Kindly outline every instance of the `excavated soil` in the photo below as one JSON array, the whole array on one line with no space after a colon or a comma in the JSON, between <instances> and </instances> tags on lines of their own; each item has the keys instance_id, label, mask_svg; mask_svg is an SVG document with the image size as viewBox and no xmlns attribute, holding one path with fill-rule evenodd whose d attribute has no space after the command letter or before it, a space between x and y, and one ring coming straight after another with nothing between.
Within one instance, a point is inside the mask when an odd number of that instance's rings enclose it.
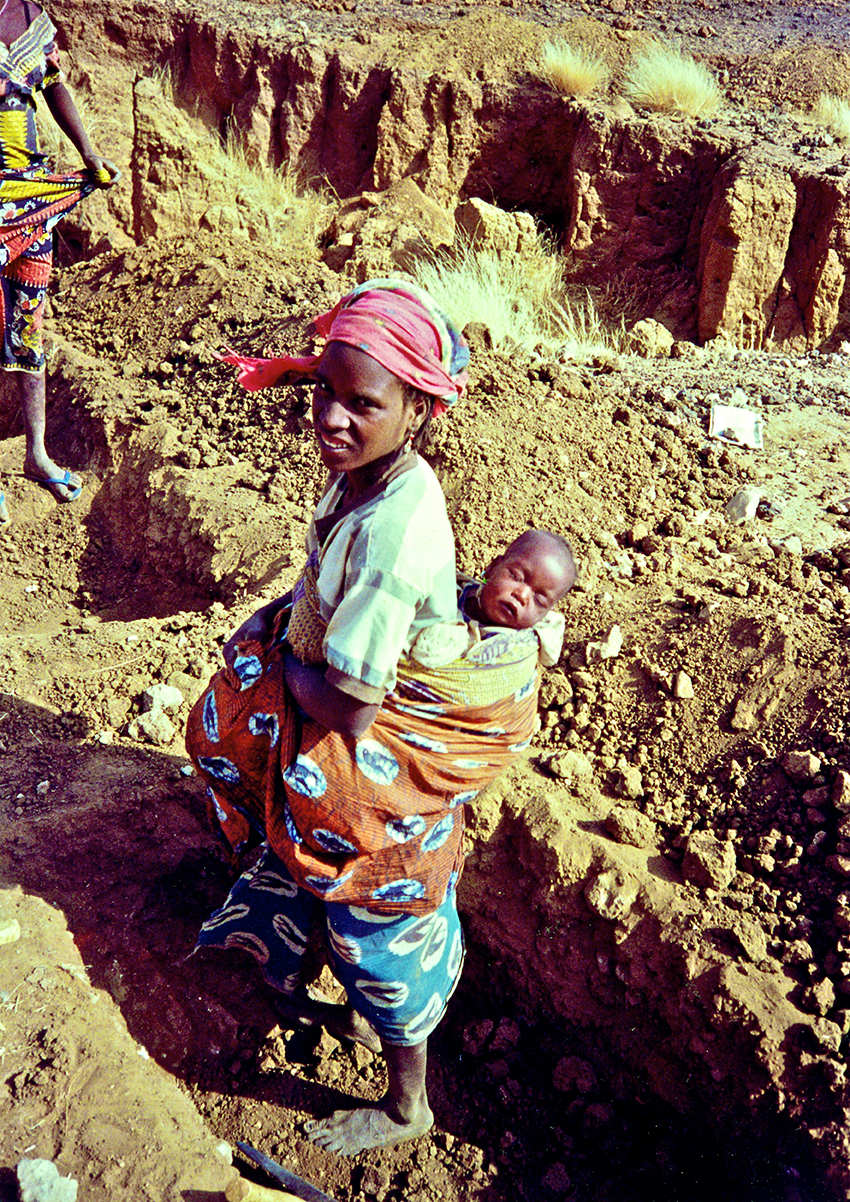
<instances>
[{"instance_id":1,"label":"excavated soil","mask_svg":"<svg viewBox=\"0 0 850 1202\"><path fill-rule=\"evenodd\" d=\"M428 455L445 489L462 568L476 573L508 539L532 523L567 533L583 569L568 603L565 654L541 691L541 731L525 760L494 785L471 816L469 863L460 890L470 949L463 983L433 1043L428 1083L437 1126L414 1143L341 1161L306 1142L301 1123L351 1096L379 1097L384 1067L370 1052L282 1027L250 961L191 953L196 930L230 883L179 733L228 633L250 609L293 583L322 472L311 439L307 390L245 394L211 353L226 344L256 355L306 346L308 320L337 299L357 270L357 254L343 269L218 228L186 228L172 215L187 203L162 114L136 115L132 147L125 126L142 27L159 48L201 25L223 39L350 40L430 69L450 28L454 72L499 59L500 31L590 22L587 4L415 5L347 1L277 8L234 5L198 13L163 3L119 15L71 0L55 12L75 38L77 87L92 89L131 186L67 228L51 301L51 448L86 480L81 500L62 507L20 475L23 446L11 397L0 400L0 475L15 522L0 538L0 1114L0 1199L15 1198L14 1167L23 1156L45 1157L80 1182L81 1199L220 1200L237 1139L264 1150L338 1200L500 1202L509 1198L816 1202L850 1197L846 1056L850 1017L850 759L847 716L850 603L850 347L837 338L822 348L774 353L680 340L665 357L605 356L584 364L493 347L483 326L469 329L473 358L469 395L437 428ZM773 105L811 100L821 69L840 72L847 19L841 4L659 4L650 12L616 0L592 17L612 40L666 31L730 69L732 99L769 130ZM708 438L709 409L717 402L748 405L763 415L765 448L755 452ZM133 726L145 688L172 683L185 699L158 745ZM158 224L148 229L135 154L162 163ZM728 523L723 506L745 486L762 493L757 513L741 527ZM332 996L337 987L316 957L316 985ZM623 637L619 654L599 655L615 625Z\"/></svg>"}]
</instances>

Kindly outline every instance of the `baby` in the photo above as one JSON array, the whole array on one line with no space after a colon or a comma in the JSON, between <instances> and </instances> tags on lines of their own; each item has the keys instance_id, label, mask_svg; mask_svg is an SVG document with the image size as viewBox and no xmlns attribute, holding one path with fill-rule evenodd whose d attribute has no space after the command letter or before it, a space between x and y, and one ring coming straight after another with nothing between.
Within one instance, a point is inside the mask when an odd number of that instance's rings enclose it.
<instances>
[{"instance_id":1,"label":"baby","mask_svg":"<svg viewBox=\"0 0 850 1202\"><path fill-rule=\"evenodd\" d=\"M571 546L562 536L544 530L530 529L518 537L490 564L481 581L459 576L459 614L464 624L437 624L422 631L413 643L411 657L427 667L439 667L463 657L483 640L509 630L520 632L533 631L539 643L541 663L548 667L557 662L561 651L565 623L563 615L553 612L555 606L573 586L578 576Z\"/></svg>"}]
</instances>

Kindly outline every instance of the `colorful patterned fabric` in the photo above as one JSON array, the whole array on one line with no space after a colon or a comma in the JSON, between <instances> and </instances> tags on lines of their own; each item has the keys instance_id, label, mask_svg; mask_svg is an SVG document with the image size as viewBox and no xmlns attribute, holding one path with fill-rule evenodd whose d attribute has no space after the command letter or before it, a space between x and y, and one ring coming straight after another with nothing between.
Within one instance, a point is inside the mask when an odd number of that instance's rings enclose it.
<instances>
[{"instance_id":1,"label":"colorful patterned fabric","mask_svg":"<svg viewBox=\"0 0 850 1202\"><path fill-rule=\"evenodd\" d=\"M429 913L441 905L462 867L463 807L529 744L537 722L538 649L535 639L520 673L513 662L499 691L496 671L488 672L490 700L482 704L458 703L457 680L446 674L449 686L443 693L437 671L421 679L412 663L400 669L397 687L387 696L363 739L355 739L323 728L300 712L285 686L281 644L242 643L233 666L219 671L190 714L186 739L188 752L208 788L223 832L236 851L248 841L252 828L268 841L299 885L317 896L386 913ZM471 668L464 660L459 674L468 682ZM289 616L280 614L279 632Z\"/></svg>"},{"instance_id":2,"label":"colorful patterned fabric","mask_svg":"<svg viewBox=\"0 0 850 1202\"><path fill-rule=\"evenodd\" d=\"M35 94L61 80L55 41L56 29L43 10L11 47L0 46L0 264L3 334L2 367L7 370L43 371L44 364L41 334L44 303L52 262L51 230L58 220L94 189L93 183L84 172L56 175L45 171L45 156L39 151L36 123Z\"/></svg>"},{"instance_id":3,"label":"colorful patterned fabric","mask_svg":"<svg viewBox=\"0 0 850 1202\"><path fill-rule=\"evenodd\" d=\"M312 931L322 926L332 968L355 1010L368 1020L387 1044L413 1046L428 1037L438 1024L460 976L465 950L453 889L439 908L427 916L383 915L372 910L323 901L295 884L282 861L267 847L258 863L239 878L222 907L203 925L197 941L197 948L238 948L254 956L267 983L290 995L298 984L301 965Z\"/></svg>"},{"instance_id":4,"label":"colorful patterned fabric","mask_svg":"<svg viewBox=\"0 0 850 1202\"><path fill-rule=\"evenodd\" d=\"M314 322L323 342L339 341L364 351L399 378L421 391L436 398L434 412L437 416L460 398L466 386L469 351L463 336L423 289L412 283L397 279L375 279L362 284ZM240 368L239 381L248 390L262 389L286 379L312 374L318 365L321 355L267 359L249 358L230 351L222 360Z\"/></svg>"}]
</instances>

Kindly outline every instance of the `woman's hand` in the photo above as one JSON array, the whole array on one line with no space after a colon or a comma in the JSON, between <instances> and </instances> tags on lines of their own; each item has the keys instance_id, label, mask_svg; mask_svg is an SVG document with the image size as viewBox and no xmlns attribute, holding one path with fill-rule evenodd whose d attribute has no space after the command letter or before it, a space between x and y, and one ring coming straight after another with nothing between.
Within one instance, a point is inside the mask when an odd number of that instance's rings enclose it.
<instances>
[{"instance_id":1,"label":"woman's hand","mask_svg":"<svg viewBox=\"0 0 850 1202\"><path fill-rule=\"evenodd\" d=\"M379 706L362 702L338 689L326 680L324 666L305 665L289 651L284 658L284 668L286 682L294 698L309 717L327 729L356 738L362 737L375 719Z\"/></svg>"},{"instance_id":2,"label":"woman's hand","mask_svg":"<svg viewBox=\"0 0 850 1202\"><path fill-rule=\"evenodd\" d=\"M117 166L110 160L101 157L95 153L83 156L85 168L97 188L104 189L114 186L121 178L121 173Z\"/></svg>"}]
</instances>

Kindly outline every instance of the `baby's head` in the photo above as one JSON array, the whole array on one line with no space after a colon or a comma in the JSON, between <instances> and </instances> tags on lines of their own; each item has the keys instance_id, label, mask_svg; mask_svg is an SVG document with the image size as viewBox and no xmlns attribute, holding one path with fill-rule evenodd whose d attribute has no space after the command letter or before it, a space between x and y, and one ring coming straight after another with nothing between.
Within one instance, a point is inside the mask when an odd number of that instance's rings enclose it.
<instances>
[{"instance_id":1,"label":"baby's head","mask_svg":"<svg viewBox=\"0 0 850 1202\"><path fill-rule=\"evenodd\" d=\"M563 597L573 586L577 578L577 571L570 543L561 536L545 530L530 529L518 537L489 566L478 594L478 605L481 620L489 624L505 626L515 629L527 629L539 622Z\"/></svg>"}]
</instances>

